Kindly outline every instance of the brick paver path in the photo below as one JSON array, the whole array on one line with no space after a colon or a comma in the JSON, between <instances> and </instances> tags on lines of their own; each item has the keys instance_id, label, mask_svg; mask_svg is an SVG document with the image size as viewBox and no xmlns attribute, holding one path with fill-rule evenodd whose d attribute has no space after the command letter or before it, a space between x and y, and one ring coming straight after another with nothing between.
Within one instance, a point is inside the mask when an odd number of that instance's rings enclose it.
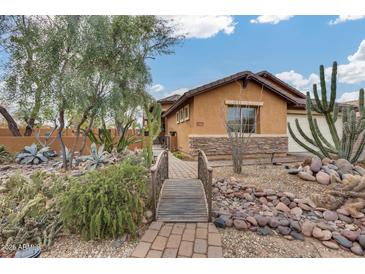
<instances>
[{"instance_id":1,"label":"brick paver path","mask_svg":"<svg viewBox=\"0 0 365 274\"><path fill-rule=\"evenodd\" d=\"M213 223L173 223L153 222L143 236L131 256L135 258L214 258L218 258L223 256L221 236Z\"/></svg>"},{"instance_id":2,"label":"brick paver path","mask_svg":"<svg viewBox=\"0 0 365 274\"><path fill-rule=\"evenodd\" d=\"M197 161L184 161L177 158L171 153L169 153L169 178L197 178Z\"/></svg>"}]
</instances>

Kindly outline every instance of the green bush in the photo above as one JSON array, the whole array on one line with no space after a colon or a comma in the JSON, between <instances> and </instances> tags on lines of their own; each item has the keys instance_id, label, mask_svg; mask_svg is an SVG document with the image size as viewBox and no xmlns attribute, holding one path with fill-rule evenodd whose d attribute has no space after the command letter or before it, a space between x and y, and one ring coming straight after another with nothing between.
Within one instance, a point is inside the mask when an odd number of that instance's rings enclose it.
<instances>
[{"instance_id":1,"label":"green bush","mask_svg":"<svg viewBox=\"0 0 365 274\"><path fill-rule=\"evenodd\" d=\"M143 215L146 196L146 187L147 171L142 165L133 165L128 162L122 162L121 164L109 166L101 170L88 172L85 176L75 179L72 186L65 194L61 203L61 214L65 227L71 231L80 233L86 239L99 239L111 237L115 238L126 233L136 236L137 229Z\"/></svg>"},{"instance_id":2,"label":"green bush","mask_svg":"<svg viewBox=\"0 0 365 274\"><path fill-rule=\"evenodd\" d=\"M179 159L183 159L183 155L180 153L182 152L176 151L174 152L173 153L173 154L175 157Z\"/></svg>"}]
</instances>

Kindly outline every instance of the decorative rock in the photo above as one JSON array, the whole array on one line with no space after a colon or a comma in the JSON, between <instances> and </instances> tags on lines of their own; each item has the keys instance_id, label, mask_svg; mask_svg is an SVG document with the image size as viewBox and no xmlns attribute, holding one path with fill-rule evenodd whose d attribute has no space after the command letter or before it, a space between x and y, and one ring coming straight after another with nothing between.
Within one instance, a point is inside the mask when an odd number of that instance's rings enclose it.
<instances>
[{"instance_id":1,"label":"decorative rock","mask_svg":"<svg viewBox=\"0 0 365 274\"><path fill-rule=\"evenodd\" d=\"M343 208L340 208L335 211L338 213L346 216L350 216L350 214L347 209Z\"/></svg>"},{"instance_id":2,"label":"decorative rock","mask_svg":"<svg viewBox=\"0 0 365 274\"><path fill-rule=\"evenodd\" d=\"M290 223L290 227L296 231L299 232L301 232L301 227L298 221L293 221L293 219Z\"/></svg>"},{"instance_id":3,"label":"decorative rock","mask_svg":"<svg viewBox=\"0 0 365 274\"><path fill-rule=\"evenodd\" d=\"M272 231L266 226L264 227L260 227L257 229L257 233L260 235L264 236L271 235L272 233Z\"/></svg>"},{"instance_id":4,"label":"decorative rock","mask_svg":"<svg viewBox=\"0 0 365 274\"><path fill-rule=\"evenodd\" d=\"M279 221L280 226L289 226L290 222L287 218L280 218Z\"/></svg>"},{"instance_id":5,"label":"decorative rock","mask_svg":"<svg viewBox=\"0 0 365 274\"><path fill-rule=\"evenodd\" d=\"M322 230L322 232L323 236L322 236L321 240L326 241L330 240L332 238L332 234L331 231L327 230Z\"/></svg>"},{"instance_id":6,"label":"decorative rock","mask_svg":"<svg viewBox=\"0 0 365 274\"><path fill-rule=\"evenodd\" d=\"M255 218L251 216L248 216L246 219L246 221L253 225L253 226L257 226L257 222Z\"/></svg>"},{"instance_id":7,"label":"decorative rock","mask_svg":"<svg viewBox=\"0 0 365 274\"><path fill-rule=\"evenodd\" d=\"M358 219L360 219L364 217L365 215L364 213L360 212L355 212L357 213L353 213L352 212L351 217Z\"/></svg>"},{"instance_id":8,"label":"decorative rock","mask_svg":"<svg viewBox=\"0 0 365 274\"><path fill-rule=\"evenodd\" d=\"M362 176L364 176L365 174L365 169L359 166L355 166L354 168L356 172L357 172Z\"/></svg>"},{"instance_id":9,"label":"decorative rock","mask_svg":"<svg viewBox=\"0 0 365 274\"><path fill-rule=\"evenodd\" d=\"M217 227L221 228L225 228L226 224L226 222L224 218L223 217L219 217L214 220L214 225Z\"/></svg>"},{"instance_id":10,"label":"decorative rock","mask_svg":"<svg viewBox=\"0 0 365 274\"><path fill-rule=\"evenodd\" d=\"M153 216L153 212L151 210L147 210L145 213L145 217L149 220L151 220Z\"/></svg>"},{"instance_id":11,"label":"decorative rock","mask_svg":"<svg viewBox=\"0 0 365 274\"><path fill-rule=\"evenodd\" d=\"M292 200L296 199L295 198L295 194L294 194L290 192L284 192L283 194L287 197L291 199Z\"/></svg>"},{"instance_id":12,"label":"decorative rock","mask_svg":"<svg viewBox=\"0 0 365 274\"><path fill-rule=\"evenodd\" d=\"M313 231L312 232L312 236L317 239L323 239L321 238L325 235L323 234L321 229L317 227L314 227Z\"/></svg>"},{"instance_id":13,"label":"decorative rock","mask_svg":"<svg viewBox=\"0 0 365 274\"><path fill-rule=\"evenodd\" d=\"M254 196L248 193L244 193L243 195L246 200L250 202L254 201L255 198L253 197Z\"/></svg>"},{"instance_id":14,"label":"decorative rock","mask_svg":"<svg viewBox=\"0 0 365 274\"><path fill-rule=\"evenodd\" d=\"M353 221L354 220L350 217L340 214L338 214L339 220L340 220L348 224L351 224Z\"/></svg>"},{"instance_id":15,"label":"decorative rock","mask_svg":"<svg viewBox=\"0 0 365 274\"><path fill-rule=\"evenodd\" d=\"M266 198L264 197L260 197L259 200L262 204L266 205L268 202Z\"/></svg>"},{"instance_id":16,"label":"decorative rock","mask_svg":"<svg viewBox=\"0 0 365 274\"><path fill-rule=\"evenodd\" d=\"M316 181L316 178L310 174L306 172L301 171L301 172L298 173L298 176L302 179L308 181Z\"/></svg>"},{"instance_id":17,"label":"decorative rock","mask_svg":"<svg viewBox=\"0 0 365 274\"><path fill-rule=\"evenodd\" d=\"M352 165L348 160L344 159L339 159L335 161L335 165L337 166L338 170L341 174L352 174Z\"/></svg>"},{"instance_id":18,"label":"decorative rock","mask_svg":"<svg viewBox=\"0 0 365 274\"><path fill-rule=\"evenodd\" d=\"M331 249L337 250L338 248L339 250L339 247L337 243L332 241L322 241L322 244L327 247Z\"/></svg>"},{"instance_id":19,"label":"decorative rock","mask_svg":"<svg viewBox=\"0 0 365 274\"><path fill-rule=\"evenodd\" d=\"M298 206L302 209L308 211L312 210L311 209L311 207L303 203L299 203Z\"/></svg>"},{"instance_id":20,"label":"decorative rock","mask_svg":"<svg viewBox=\"0 0 365 274\"><path fill-rule=\"evenodd\" d=\"M319 171L316 175L316 179L318 183L325 185L328 185L330 182L330 175L329 175L326 173L322 171Z\"/></svg>"},{"instance_id":21,"label":"decorative rock","mask_svg":"<svg viewBox=\"0 0 365 274\"><path fill-rule=\"evenodd\" d=\"M327 210L323 212L323 218L328 221L334 221L338 220L338 214L334 211Z\"/></svg>"},{"instance_id":22,"label":"decorative rock","mask_svg":"<svg viewBox=\"0 0 365 274\"><path fill-rule=\"evenodd\" d=\"M343 230L341 234L349 240L351 241L355 241L360 235L360 231L353 231L347 230Z\"/></svg>"},{"instance_id":23,"label":"decorative rock","mask_svg":"<svg viewBox=\"0 0 365 274\"><path fill-rule=\"evenodd\" d=\"M290 212L290 210L288 206L281 202L279 202L276 206L275 208L280 211L285 212Z\"/></svg>"},{"instance_id":24,"label":"decorative rock","mask_svg":"<svg viewBox=\"0 0 365 274\"><path fill-rule=\"evenodd\" d=\"M243 230L248 229L248 226L246 222L242 220L237 219L236 218L233 222L234 227L238 230Z\"/></svg>"},{"instance_id":25,"label":"decorative rock","mask_svg":"<svg viewBox=\"0 0 365 274\"><path fill-rule=\"evenodd\" d=\"M279 233L283 235L289 235L291 231L292 230L288 227L284 226L280 226L277 228Z\"/></svg>"},{"instance_id":26,"label":"decorative rock","mask_svg":"<svg viewBox=\"0 0 365 274\"><path fill-rule=\"evenodd\" d=\"M292 202L287 206L291 209L293 209L293 208L297 207L297 203L293 202Z\"/></svg>"},{"instance_id":27,"label":"decorative rock","mask_svg":"<svg viewBox=\"0 0 365 274\"><path fill-rule=\"evenodd\" d=\"M317 156L313 156L311 160L312 160L311 163L310 167L313 172L317 172L320 171L321 167L322 167L322 163L321 159Z\"/></svg>"},{"instance_id":28,"label":"decorative rock","mask_svg":"<svg viewBox=\"0 0 365 274\"><path fill-rule=\"evenodd\" d=\"M338 233L333 233L332 236L336 241L336 242L342 246L347 248L351 248L353 244L351 244L353 243Z\"/></svg>"},{"instance_id":29,"label":"decorative rock","mask_svg":"<svg viewBox=\"0 0 365 274\"><path fill-rule=\"evenodd\" d=\"M231 219L227 219L225 222L225 226L228 227L232 227L233 225L233 220Z\"/></svg>"},{"instance_id":30,"label":"decorative rock","mask_svg":"<svg viewBox=\"0 0 365 274\"><path fill-rule=\"evenodd\" d=\"M354 241L352 248L351 246L351 251L355 254L359 256L363 256L364 255L364 251L360 245L359 243L355 242Z\"/></svg>"},{"instance_id":31,"label":"decorative rock","mask_svg":"<svg viewBox=\"0 0 365 274\"><path fill-rule=\"evenodd\" d=\"M287 173L293 175L297 175L298 174L300 170L299 169L291 168L287 170Z\"/></svg>"},{"instance_id":32,"label":"decorative rock","mask_svg":"<svg viewBox=\"0 0 365 274\"><path fill-rule=\"evenodd\" d=\"M297 240L304 241L304 238L303 234L295 231L291 231L290 235L295 239Z\"/></svg>"},{"instance_id":33,"label":"decorative rock","mask_svg":"<svg viewBox=\"0 0 365 274\"><path fill-rule=\"evenodd\" d=\"M301 216L303 212L303 210L299 207L294 207L296 208L292 208L290 211L291 214L297 216Z\"/></svg>"},{"instance_id":34,"label":"decorative rock","mask_svg":"<svg viewBox=\"0 0 365 274\"><path fill-rule=\"evenodd\" d=\"M326 157L322 159L322 165L327 165L332 163L332 160L329 158Z\"/></svg>"},{"instance_id":35,"label":"decorative rock","mask_svg":"<svg viewBox=\"0 0 365 274\"><path fill-rule=\"evenodd\" d=\"M263 227L267 225L269 221L270 220L266 217L261 215L256 215L255 218L259 226Z\"/></svg>"},{"instance_id":36,"label":"decorative rock","mask_svg":"<svg viewBox=\"0 0 365 274\"><path fill-rule=\"evenodd\" d=\"M277 228L279 225L280 224L278 219L275 217L271 217L273 218L270 218L269 222L269 226L272 228Z\"/></svg>"},{"instance_id":37,"label":"decorative rock","mask_svg":"<svg viewBox=\"0 0 365 274\"><path fill-rule=\"evenodd\" d=\"M288 206L291 202L291 200L287 197L284 196L280 198L280 201L286 205Z\"/></svg>"},{"instance_id":38,"label":"decorative rock","mask_svg":"<svg viewBox=\"0 0 365 274\"><path fill-rule=\"evenodd\" d=\"M365 235L360 235L358 238L358 240L362 248L365 248Z\"/></svg>"},{"instance_id":39,"label":"decorative rock","mask_svg":"<svg viewBox=\"0 0 365 274\"><path fill-rule=\"evenodd\" d=\"M301 227L302 231L302 232L304 235L309 237L312 236L312 232L314 228L315 224L310 221L306 220L302 225Z\"/></svg>"}]
</instances>

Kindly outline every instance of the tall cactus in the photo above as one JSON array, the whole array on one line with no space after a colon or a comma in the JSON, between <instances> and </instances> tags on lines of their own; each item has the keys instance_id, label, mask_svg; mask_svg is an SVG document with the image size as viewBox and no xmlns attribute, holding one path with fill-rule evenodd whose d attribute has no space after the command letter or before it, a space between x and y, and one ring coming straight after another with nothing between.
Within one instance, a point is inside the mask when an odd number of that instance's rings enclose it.
<instances>
[{"instance_id":1,"label":"tall cactus","mask_svg":"<svg viewBox=\"0 0 365 274\"><path fill-rule=\"evenodd\" d=\"M289 122L288 125L289 133L298 144L308 151L320 157L335 157L344 158L353 163L358 160L365 146L365 118L364 95L364 89L360 89L359 94L359 117L356 117L356 113L354 107L349 105L341 109L342 119L342 124L343 128L341 138L338 132L335 125L340 110L339 106L335 102L336 96L337 68L337 64L335 61L332 68L331 85L330 100L327 99L327 91L325 79L324 66L320 65L320 75L321 97L319 97L316 83L313 86L313 91L315 104L311 99L309 92L307 92L306 101L306 113L312 137L308 136L302 129L297 118L295 121L296 128L301 136L310 146L299 139L294 133ZM330 142L326 139L319 128L316 118L313 118L312 111L322 114L325 118L333 142ZM361 142L354 152L355 144L361 137Z\"/></svg>"},{"instance_id":2,"label":"tall cactus","mask_svg":"<svg viewBox=\"0 0 365 274\"><path fill-rule=\"evenodd\" d=\"M154 101L151 103L147 101L148 102L144 102L144 111L147 119L147 123L148 137L146 142L147 146L147 162L148 166L151 166L152 162L153 153L152 149L153 141L159 136L161 129L161 115L162 109L160 104Z\"/></svg>"}]
</instances>

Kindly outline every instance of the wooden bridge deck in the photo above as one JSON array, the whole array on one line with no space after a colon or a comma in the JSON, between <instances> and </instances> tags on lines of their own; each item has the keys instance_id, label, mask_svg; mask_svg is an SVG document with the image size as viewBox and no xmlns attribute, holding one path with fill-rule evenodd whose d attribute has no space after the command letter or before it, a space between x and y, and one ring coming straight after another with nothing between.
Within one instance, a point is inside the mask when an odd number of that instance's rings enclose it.
<instances>
[{"instance_id":1,"label":"wooden bridge deck","mask_svg":"<svg viewBox=\"0 0 365 274\"><path fill-rule=\"evenodd\" d=\"M208 222L208 209L207 202L202 182L198 179L166 179L162 187L156 214L156 218L158 221L169 222Z\"/></svg>"}]
</instances>

